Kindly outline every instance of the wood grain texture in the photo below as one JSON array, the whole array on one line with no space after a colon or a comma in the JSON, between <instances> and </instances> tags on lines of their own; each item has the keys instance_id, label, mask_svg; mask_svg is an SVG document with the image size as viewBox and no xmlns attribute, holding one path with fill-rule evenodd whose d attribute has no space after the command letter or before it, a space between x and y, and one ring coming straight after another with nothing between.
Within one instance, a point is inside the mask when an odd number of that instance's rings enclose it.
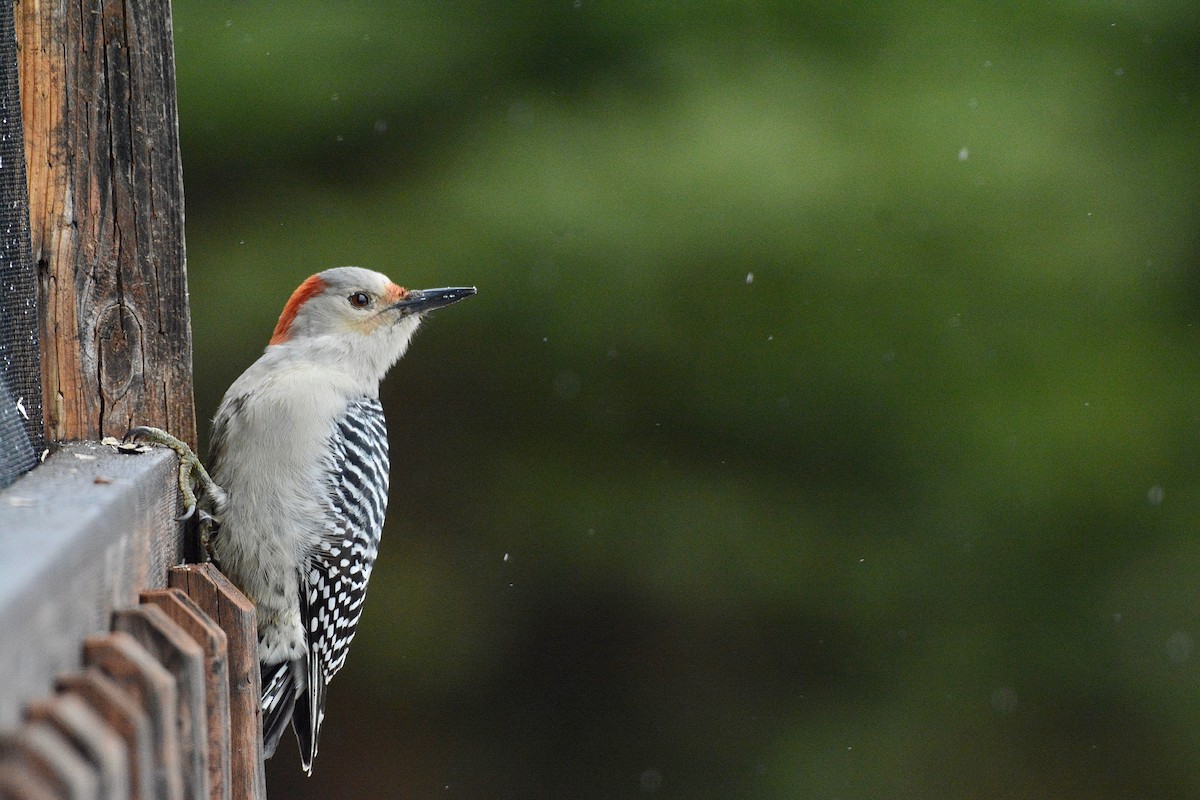
<instances>
[{"instance_id":1,"label":"wood grain texture","mask_svg":"<svg viewBox=\"0 0 1200 800\"><path fill-rule=\"evenodd\" d=\"M87 0L77 3L18 0L15 5L30 205L32 254L39 271L44 409L48 440L73 440L120 436L133 424L162 426L195 447L195 424L191 372L191 345L183 231L183 187L178 138L170 5L152 0Z\"/></svg>"},{"instance_id":2,"label":"wood grain texture","mask_svg":"<svg viewBox=\"0 0 1200 800\"><path fill-rule=\"evenodd\" d=\"M181 565L171 568L168 580L170 586L184 590L225 632L227 637L230 701L231 772L235 777L232 789L233 800L265 800L266 786L262 742L261 696L260 674L257 658L257 630L255 605L210 563Z\"/></svg>"},{"instance_id":3,"label":"wood grain texture","mask_svg":"<svg viewBox=\"0 0 1200 800\"><path fill-rule=\"evenodd\" d=\"M0 738L0 763L8 763L27 770L45 781L61 800L99 800L99 782L95 771L55 729L43 723L32 722Z\"/></svg>"},{"instance_id":4,"label":"wood grain texture","mask_svg":"<svg viewBox=\"0 0 1200 800\"><path fill-rule=\"evenodd\" d=\"M210 793L207 748L206 690L204 677L205 655L202 647L194 640L158 606L145 604L114 612L113 631L124 631L132 636L174 677L177 702L175 715L179 766L182 779L184 800L208 800Z\"/></svg>"},{"instance_id":5,"label":"wood grain texture","mask_svg":"<svg viewBox=\"0 0 1200 800\"><path fill-rule=\"evenodd\" d=\"M220 626L179 588L168 588L141 593L141 602L157 606L202 647L204 658L205 703L207 730L206 748L211 800L231 800L230 751L230 705L227 636Z\"/></svg>"},{"instance_id":6,"label":"wood grain texture","mask_svg":"<svg viewBox=\"0 0 1200 800\"><path fill-rule=\"evenodd\" d=\"M127 798L129 794L128 751L124 740L79 696L72 694L57 694L30 704L25 711L28 720L44 723L55 729L95 771L98 779L97 796L102 800L113 798Z\"/></svg>"},{"instance_id":7,"label":"wood grain texture","mask_svg":"<svg viewBox=\"0 0 1200 800\"><path fill-rule=\"evenodd\" d=\"M0 675L5 676L0 698L0 729L20 723L23 703L51 692L55 675L80 668L82 638L109 630L112 609L136 604L139 590L164 587L168 568L179 560L183 533L173 518L179 513L176 456L161 448L139 455L125 455L95 443L74 443L51 455L46 462L0 493L0 649Z\"/></svg>"},{"instance_id":8,"label":"wood grain texture","mask_svg":"<svg viewBox=\"0 0 1200 800\"><path fill-rule=\"evenodd\" d=\"M171 673L148 652L129 634L117 631L106 635L90 637L84 641L84 656L87 663L103 672L134 699L144 712L150 723L154 760L153 790L151 796L161 800L182 800L184 788L180 769L177 719L178 699L175 680Z\"/></svg>"},{"instance_id":9,"label":"wood grain texture","mask_svg":"<svg viewBox=\"0 0 1200 800\"><path fill-rule=\"evenodd\" d=\"M127 758L128 800L154 800L154 748L150 721L141 706L109 677L95 667L59 676L56 684L58 691L77 697L86 702L124 744Z\"/></svg>"}]
</instances>

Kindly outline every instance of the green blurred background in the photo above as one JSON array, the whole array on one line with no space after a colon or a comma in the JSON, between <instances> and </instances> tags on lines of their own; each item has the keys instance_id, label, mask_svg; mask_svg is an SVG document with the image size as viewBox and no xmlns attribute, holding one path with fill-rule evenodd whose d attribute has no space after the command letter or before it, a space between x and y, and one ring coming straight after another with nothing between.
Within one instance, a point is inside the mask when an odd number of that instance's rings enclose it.
<instances>
[{"instance_id":1,"label":"green blurred background","mask_svg":"<svg viewBox=\"0 0 1200 800\"><path fill-rule=\"evenodd\" d=\"M434 315L384 387L394 453L390 523L354 652L333 685L315 776L303 779L290 734L267 773L274 798L1148 798L1200 796L1200 40L1200 4L1185 2L880 3L456 2L175 2L175 23L199 414L210 418L224 389L261 351L288 292L308 274L342 263L378 268L408 287L478 284L479 297Z\"/></svg>"}]
</instances>

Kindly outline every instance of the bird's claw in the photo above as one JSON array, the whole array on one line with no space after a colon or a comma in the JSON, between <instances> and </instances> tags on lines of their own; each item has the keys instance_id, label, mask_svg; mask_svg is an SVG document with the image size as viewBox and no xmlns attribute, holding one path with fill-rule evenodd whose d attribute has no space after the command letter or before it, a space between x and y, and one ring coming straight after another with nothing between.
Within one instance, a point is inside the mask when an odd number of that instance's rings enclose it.
<instances>
[{"instance_id":1,"label":"bird's claw","mask_svg":"<svg viewBox=\"0 0 1200 800\"><path fill-rule=\"evenodd\" d=\"M201 509L198 516L199 539L201 547L201 557L206 561L218 563L213 545L213 540L220 532L220 520L206 511Z\"/></svg>"},{"instance_id":2,"label":"bird's claw","mask_svg":"<svg viewBox=\"0 0 1200 800\"><path fill-rule=\"evenodd\" d=\"M159 429L145 426L136 426L129 429L122 438L122 442L127 442L141 438L151 441L156 441L156 434L165 433Z\"/></svg>"},{"instance_id":3,"label":"bird's claw","mask_svg":"<svg viewBox=\"0 0 1200 800\"><path fill-rule=\"evenodd\" d=\"M146 426L135 426L126 433L123 441L140 440L167 447L179 455L179 471L178 484L184 507L183 514L175 519L180 522L187 521L195 515L198 509L197 488L201 494L209 495L218 508L222 505L225 491L215 483L195 453L186 443L164 430ZM200 510L201 527L214 529L219 527L214 516ZM211 548L206 530L201 535L204 554L211 557Z\"/></svg>"}]
</instances>

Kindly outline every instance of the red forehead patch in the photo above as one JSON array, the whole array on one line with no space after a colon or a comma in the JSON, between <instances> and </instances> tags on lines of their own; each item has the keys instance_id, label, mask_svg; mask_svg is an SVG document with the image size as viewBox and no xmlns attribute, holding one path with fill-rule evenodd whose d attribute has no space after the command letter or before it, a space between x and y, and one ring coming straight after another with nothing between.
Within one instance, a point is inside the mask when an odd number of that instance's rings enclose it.
<instances>
[{"instance_id":1,"label":"red forehead patch","mask_svg":"<svg viewBox=\"0 0 1200 800\"><path fill-rule=\"evenodd\" d=\"M324 291L327 284L317 275L313 275L304 281L293 293L287 302L280 316L270 341L271 345L279 344L287 341L291 334L291 327L302 305L308 300Z\"/></svg>"},{"instance_id":2,"label":"red forehead patch","mask_svg":"<svg viewBox=\"0 0 1200 800\"><path fill-rule=\"evenodd\" d=\"M389 302L397 302L404 299L409 293L408 289L389 282L387 289L387 298Z\"/></svg>"}]
</instances>

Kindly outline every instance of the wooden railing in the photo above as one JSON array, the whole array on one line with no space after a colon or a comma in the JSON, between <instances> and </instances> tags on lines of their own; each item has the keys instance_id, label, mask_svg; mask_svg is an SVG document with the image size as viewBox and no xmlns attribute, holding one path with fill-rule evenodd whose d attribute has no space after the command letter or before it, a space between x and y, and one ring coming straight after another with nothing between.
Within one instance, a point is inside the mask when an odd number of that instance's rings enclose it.
<instances>
[{"instance_id":1,"label":"wooden railing","mask_svg":"<svg viewBox=\"0 0 1200 800\"><path fill-rule=\"evenodd\" d=\"M179 565L176 455L164 449L126 455L104 444L76 443L62 447L42 465L0 494L0 732L0 798L60 798L202 800L257 800L265 796L254 605L210 564Z\"/></svg>"}]
</instances>

